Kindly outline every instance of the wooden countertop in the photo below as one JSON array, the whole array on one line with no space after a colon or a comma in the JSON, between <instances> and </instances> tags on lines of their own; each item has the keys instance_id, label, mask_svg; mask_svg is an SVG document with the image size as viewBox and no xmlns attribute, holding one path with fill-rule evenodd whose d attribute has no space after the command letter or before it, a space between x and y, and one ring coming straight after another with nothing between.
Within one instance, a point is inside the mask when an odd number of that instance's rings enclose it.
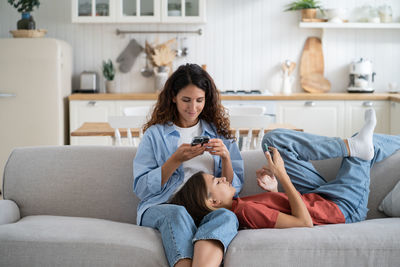
<instances>
[{"instance_id":1,"label":"wooden countertop","mask_svg":"<svg viewBox=\"0 0 400 267\"><path fill-rule=\"evenodd\" d=\"M109 136L113 137L115 132L108 122L85 122L81 127L76 130L71 132L71 136ZM298 131L303 131L303 129L300 129L292 125L288 124L271 124L264 130L264 134L265 133L273 129L280 128L292 129ZM132 137L138 137L140 129L131 129ZM127 137L127 129L121 127L120 131L121 137ZM247 135L249 130L240 128L239 131L241 135ZM257 136L260 130L261 129L253 129L252 134ZM235 129L231 129L231 133L234 135Z\"/></svg>"},{"instance_id":2,"label":"wooden countertop","mask_svg":"<svg viewBox=\"0 0 400 267\"><path fill-rule=\"evenodd\" d=\"M349 93L329 93L321 94L299 93L288 95L221 95L221 100L389 100L393 101L400 102L400 94L398 93L395 94L385 93L357 94ZM69 100L139 100L156 100L158 95L157 93L122 93L118 94L73 94L68 97Z\"/></svg>"}]
</instances>

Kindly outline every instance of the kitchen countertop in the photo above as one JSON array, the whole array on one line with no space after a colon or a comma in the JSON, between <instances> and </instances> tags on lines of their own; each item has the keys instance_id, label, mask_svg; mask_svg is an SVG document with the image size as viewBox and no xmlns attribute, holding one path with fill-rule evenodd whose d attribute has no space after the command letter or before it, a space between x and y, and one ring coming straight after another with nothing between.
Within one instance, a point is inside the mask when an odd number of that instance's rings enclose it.
<instances>
[{"instance_id":1,"label":"kitchen countertop","mask_svg":"<svg viewBox=\"0 0 400 267\"><path fill-rule=\"evenodd\" d=\"M348 93L325 93L319 94L299 93L288 95L231 95L221 94L221 100L389 100L397 102L400 102L400 94L398 93L393 94L389 93L368 93L364 94ZM73 94L68 97L69 100L139 100L156 100L158 93L131 93L109 94L102 94Z\"/></svg>"}]
</instances>

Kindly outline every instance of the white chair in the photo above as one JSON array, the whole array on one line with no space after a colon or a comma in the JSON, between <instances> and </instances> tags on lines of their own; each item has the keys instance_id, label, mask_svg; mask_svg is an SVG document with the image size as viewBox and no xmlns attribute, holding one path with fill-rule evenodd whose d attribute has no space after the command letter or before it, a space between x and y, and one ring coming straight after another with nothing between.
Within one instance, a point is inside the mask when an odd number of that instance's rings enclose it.
<instances>
[{"instance_id":1,"label":"white chair","mask_svg":"<svg viewBox=\"0 0 400 267\"><path fill-rule=\"evenodd\" d=\"M231 128L235 128L235 136L239 142L239 146L242 151L246 150L255 149L261 149L261 143L265 128L266 128L271 124L275 122L275 117L267 115L231 115L230 120ZM240 129L248 129L248 133L246 137L240 137L239 139L236 137L240 136ZM257 136L253 136L252 132L254 128L261 130Z\"/></svg>"},{"instance_id":2,"label":"white chair","mask_svg":"<svg viewBox=\"0 0 400 267\"><path fill-rule=\"evenodd\" d=\"M127 135L128 145L133 146L138 146L143 134L142 127L143 125L146 121L146 116L141 115L143 116L111 116L107 119L111 127L115 129L114 140L114 144L118 146L124 145L123 144L121 136L119 129L122 128L126 128L127 130ZM132 128L136 128L140 129L139 132L139 137L137 138L133 138L132 135L131 130Z\"/></svg>"}]
</instances>

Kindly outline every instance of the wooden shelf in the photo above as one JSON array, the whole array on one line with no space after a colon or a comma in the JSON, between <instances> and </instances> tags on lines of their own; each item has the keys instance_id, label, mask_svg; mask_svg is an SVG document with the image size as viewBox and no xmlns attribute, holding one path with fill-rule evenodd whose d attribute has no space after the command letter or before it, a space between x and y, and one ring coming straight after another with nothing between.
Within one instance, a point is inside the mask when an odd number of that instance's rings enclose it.
<instances>
[{"instance_id":1,"label":"wooden shelf","mask_svg":"<svg viewBox=\"0 0 400 267\"><path fill-rule=\"evenodd\" d=\"M340 23L318 22L300 22L299 27L302 28L310 28L329 29L327 28L336 29L400 29L400 23L355 23L351 22L345 23Z\"/></svg>"}]
</instances>

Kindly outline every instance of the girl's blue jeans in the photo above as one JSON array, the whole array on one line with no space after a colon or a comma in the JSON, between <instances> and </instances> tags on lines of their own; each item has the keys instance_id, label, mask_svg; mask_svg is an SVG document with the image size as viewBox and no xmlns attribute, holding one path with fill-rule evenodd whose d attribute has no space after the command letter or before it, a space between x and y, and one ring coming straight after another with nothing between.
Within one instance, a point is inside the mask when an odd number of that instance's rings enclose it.
<instances>
[{"instance_id":1,"label":"girl's blue jeans","mask_svg":"<svg viewBox=\"0 0 400 267\"><path fill-rule=\"evenodd\" d=\"M161 234L164 249L170 266L174 266L180 259L188 258L193 259L194 242L201 240L217 240L221 242L224 247L224 253L229 244L236 235L239 224L236 215L232 212L226 209L219 209L210 213L204 217L197 228L192 218L183 206L168 204L162 204L148 208L143 215L141 225L157 229Z\"/></svg>"},{"instance_id":2,"label":"girl's blue jeans","mask_svg":"<svg viewBox=\"0 0 400 267\"><path fill-rule=\"evenodd\" d=\"M265 145L277 148L283 158L287 172L297 190L301 193L317 193L326 198L336 203L343 214L347 223L362 221L366 218L368 210L367 206L369 193L370 177L370 169L375 162L381 161L395 152L400 148L400 136L394 136L379 134L374 134L373 139L374 150L375 150L373 159L369 161L362 160L355 157L348 157L348 152L345 144L343 140L339 138L326 137L302 132L284 129L277 129L267 133L263 138L262 145L265 152ZM328 182L323 178L309 161L312 160L321 160L339 157L343 157L340 168L335 179Z\"/></svg>"}]
</instances>

